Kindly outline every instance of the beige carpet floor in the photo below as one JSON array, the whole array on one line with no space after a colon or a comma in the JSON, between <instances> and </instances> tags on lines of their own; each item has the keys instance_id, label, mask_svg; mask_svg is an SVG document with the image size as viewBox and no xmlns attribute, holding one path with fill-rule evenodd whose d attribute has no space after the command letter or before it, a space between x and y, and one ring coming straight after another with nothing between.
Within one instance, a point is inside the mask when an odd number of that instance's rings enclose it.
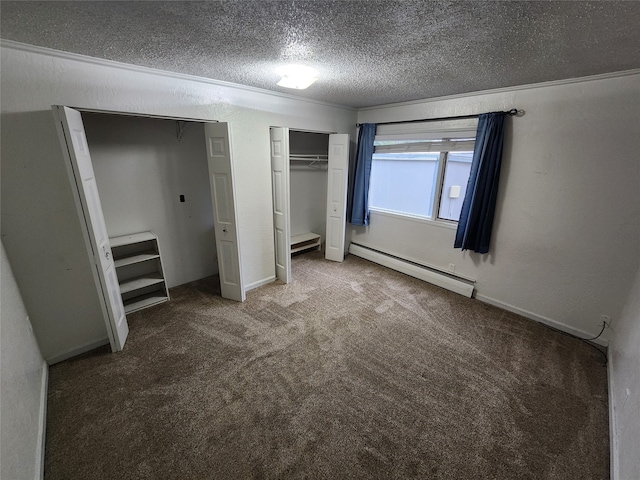
<instances>
[{"instance_id":1,"label":"beige carpet floor","mask_svg":"<svg viewBox=\"0 0 640 480\"><path fill-rule=\"evenodd\" d=\"M277 282L252 291L243 305L217 297L216 277L173 289L171 302L129 315L130 336L123 352L113 355L105 348L50 367L45 470L47 479L501 479L609 479L609 451L606 368L599 353L589 345L518 316L438 288L349 255L343 265L324 261L318 252L293 257L293 283L286 285Z\"/></svg>"}]
</instances>

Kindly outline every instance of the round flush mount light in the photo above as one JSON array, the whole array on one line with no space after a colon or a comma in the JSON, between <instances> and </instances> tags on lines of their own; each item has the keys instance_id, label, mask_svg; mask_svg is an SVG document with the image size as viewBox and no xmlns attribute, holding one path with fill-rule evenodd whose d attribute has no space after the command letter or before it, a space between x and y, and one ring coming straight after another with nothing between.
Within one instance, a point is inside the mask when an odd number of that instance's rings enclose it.
<instances>
[{"instance_id":1,"label":"round flush mount light","mask_svg":"<svg viewBox=\"0 0 640 480\"><path fill-rule=\"evenodd\" d=\"M287 88L302 89L306 89L317 80L318 76L317 71L313 68L302 65L287 65L277 70L278 74L282 75L282 79L276 85Z\"/></svg>"}]
</instances>

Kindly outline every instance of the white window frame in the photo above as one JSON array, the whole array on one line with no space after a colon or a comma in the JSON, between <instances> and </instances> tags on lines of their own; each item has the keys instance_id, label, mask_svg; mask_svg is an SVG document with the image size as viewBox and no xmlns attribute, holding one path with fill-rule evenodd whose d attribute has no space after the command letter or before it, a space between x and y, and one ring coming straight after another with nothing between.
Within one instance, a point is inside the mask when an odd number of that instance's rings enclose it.
<instances>
[{"instance_id":1,"label":"white window frame","mask_svg":"<svg viewBox=\"0 0 640 480\"><path fill-rule=\"evenodd\" d=\"M464 143L465 151L474 151L477 126L477 119L466 119L453 121L426 123L383 125L378 126L376 133L375 141L395 140L429 140L453 138L472 138L473 140ZM375 207L368 207L371 212L415 220L426 223L451 228L457 228L458 221L440 218L439 214L448 152L456 150L449 149L440 152L432 211L431 217L422 216ZM413 144L409 143L404 145L378 147L378 150L374 149L374 153L394 153L412 151L418 151L420 143Z\"/></svg>"}]
</instances>

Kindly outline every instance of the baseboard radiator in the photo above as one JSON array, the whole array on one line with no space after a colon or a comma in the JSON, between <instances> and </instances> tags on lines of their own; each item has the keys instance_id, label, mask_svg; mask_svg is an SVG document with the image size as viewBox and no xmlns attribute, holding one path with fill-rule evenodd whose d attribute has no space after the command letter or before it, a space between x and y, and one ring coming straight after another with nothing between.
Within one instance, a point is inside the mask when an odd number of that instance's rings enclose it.
<instances>
[{"instance_id":1,"label":"baseboard radiator","mask_svg":"<svg viewBox=\"0 0 640 480\"><path fill-rule=\"evenodd\" d=\"M453 275L430 268L395 256L357 244L351 243L349 249L349 253L362 258L427 282L454 292L471 299L474 288L474 282L457 277Z\"/></svg>"}]
</instances>

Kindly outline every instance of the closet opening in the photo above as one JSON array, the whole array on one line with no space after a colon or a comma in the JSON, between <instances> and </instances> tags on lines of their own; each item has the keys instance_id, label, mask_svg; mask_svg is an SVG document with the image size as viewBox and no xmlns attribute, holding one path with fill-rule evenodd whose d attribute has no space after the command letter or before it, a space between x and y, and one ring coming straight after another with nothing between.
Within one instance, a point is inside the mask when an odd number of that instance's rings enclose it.
<instances>
[{"instance_id":1,"label":"closet opening","mask_svg":"<svg viewBox=\"0 0 640 480\"><path fill-rule=\"evenodd\" d=\"M326 206L328 166L328 154L329 134L315 133L290 130L289 134L290 150L290 186L291 254L301 254L314 250L323 250L326 239Z\"/></svg>"},{"instance_id":2,"label":"closet opening","mask_svg":"<svg viewBox=\"0 0 640 480\"><path fill-rule=\"evenodd\" d=\"M345 134L333 134L296 130L283 127L270 127L273 204L274 240L276 277L286 283L291 282L291 256L314 250L323 250L326 259L340 262L344 260L346 197L349 145L349 136Z\"/></svg>"},{"instance_id":3,"label":"closet opening","mask_svg":"<svg viewBox=\"0 0 640 480\"><path fill-rule=\"evenodd\" d=\"M112 112L78 111L67 107L53 106L74 197L84 231L89 258L95 266L94 277L113 351L122 350L128 334L127 314L170 300L169 288L218 275L219 289L213 288L211 293L242 302L245 298L241 270L232 159L228 123L165 118Z\"/></svg>"},{"instance_id":4,"label":"closet opening","mask_svg":"<svg viewBox=\"0 0 640 480\"><path fill-rule=\"evenodd\" d=\"M146 306L142 298L149 294L160 303L169 299L168 289L218 274L218 262L215 246L212 197L209 180L204 129L203 123L85 112L82 116L101 203L126 314L131 313L139 306Z\"/></svg>"}]
</instances>

